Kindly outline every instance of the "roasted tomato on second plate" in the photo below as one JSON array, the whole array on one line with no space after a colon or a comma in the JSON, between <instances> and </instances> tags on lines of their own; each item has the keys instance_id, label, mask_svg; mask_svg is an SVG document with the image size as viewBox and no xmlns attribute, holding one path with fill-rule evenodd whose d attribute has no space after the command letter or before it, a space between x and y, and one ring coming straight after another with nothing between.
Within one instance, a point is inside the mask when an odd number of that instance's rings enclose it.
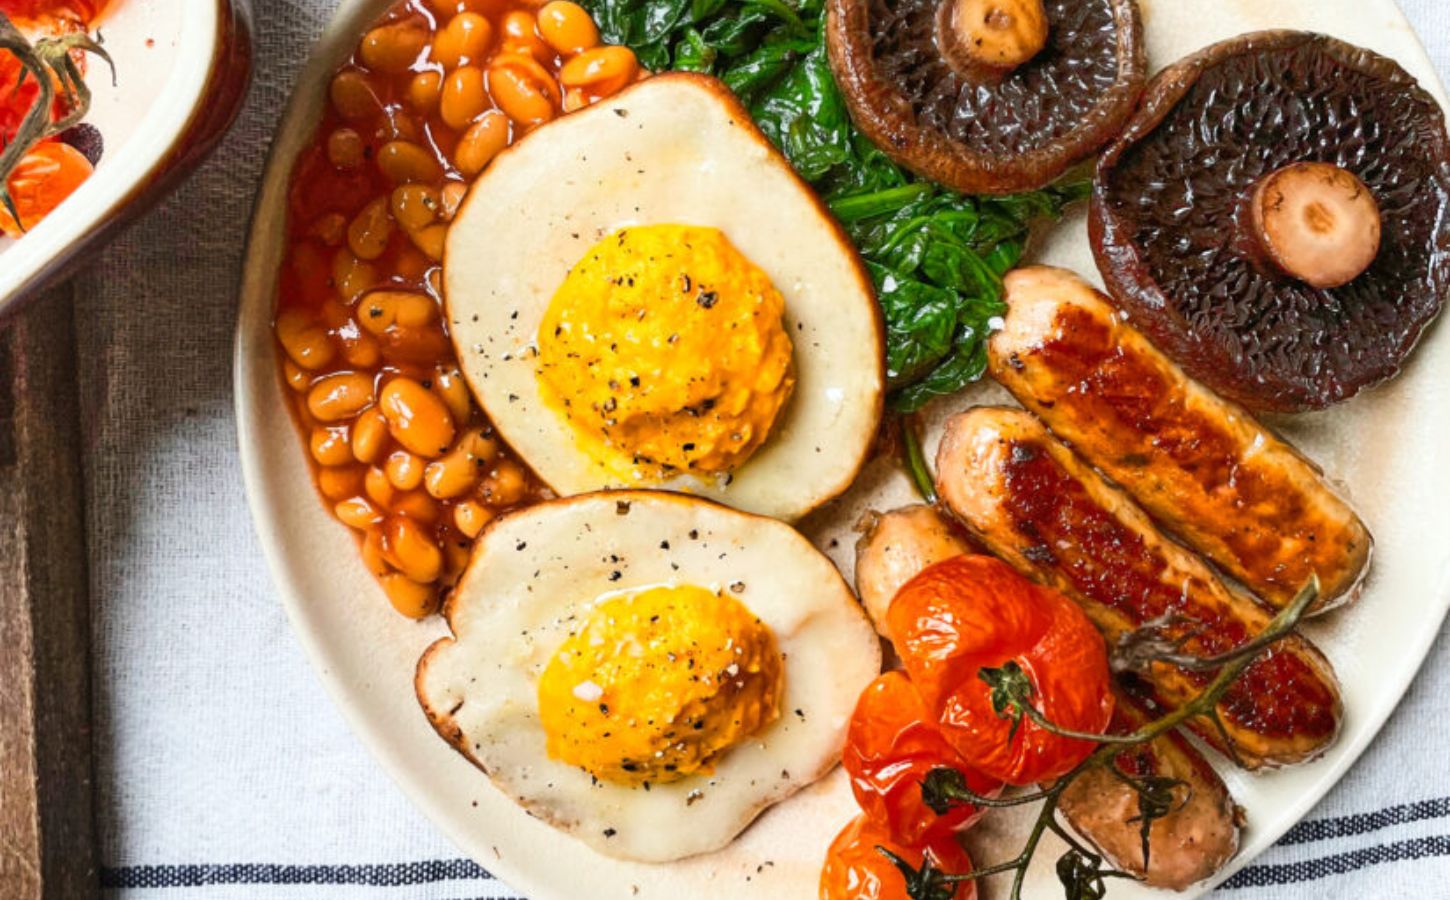
<instances>
[{"instance_id":1,"label":"roasted tomato on second plate","mask_svg":"<svg viewBox=\"0 0 1450 900\"><path fill-rule=\"evenodd\" d=\"M936 839L924 850L907 848L892 841L885 829L864 814L851 821L832 842L822 871L819 894L820 900L913 900L907 891L906 875L881 850L890 851L919 872L925 860L929 860L936 871L946 874L964 874L972 871L972 861L963 848L950 836ZM939 883L935 891L927 895L933 900L975 900L977 893L975 881Z\"/></svg>"},{"instance_id":2,"label":"roasted tomato on second plate","mask_svg":"<svg viewBox=\"0 0 1450 900\"><path fill-rule=\"evenodd\" d=\"M1114 706L1104 640L1080 609L1060 593L1028 581L1004 563L989 557L969 554L933 565L906 584L893 600L887 615L887 630L911 680L939 724L944 735L973 768L1012 785L1028 785L1062 776L1093 752L1094 742L1057 736L1024 717L1015 725L1005 710L1000 714L994 709L992 691L979 675L984 668L1001 669L1014 662L1031 685L1031 705L1057 727L1078 732L1103 733L1110 721Z\"/></svg>"},{"instance_id":3,"label":"roasted tomato on second plate","mask_svg":"<svg viewBox=\"0 0 1450 900\"><path fill-rule=\"evenodd\" d=\"M9 179L9 192L21 219L18 224L9 211L0 204L0 232L16 239L56 208L90 176L94 168L82 153L69 145L54 141L48 141L38 145L23 156Z\"/></svg>"},{"instance_id":4,"label":"roasted tomato on second plate","mask_svg":"<svg viewBox=\"0 0 1450 900\"><path fill-rule=\"evenodd\" d=\"M886 827L894 841L916 848L972 826L984 811L967 804L956 806L939 816L923 800L922 783L933 768L948 767L960 771L973 793L993 797L1000 791L1002 782L973 770L939 731L934 718L905 674L895 670L879 676L861 695L850 722L842 760L858 804L872 821Z\"/></svg>"}]
</instances>

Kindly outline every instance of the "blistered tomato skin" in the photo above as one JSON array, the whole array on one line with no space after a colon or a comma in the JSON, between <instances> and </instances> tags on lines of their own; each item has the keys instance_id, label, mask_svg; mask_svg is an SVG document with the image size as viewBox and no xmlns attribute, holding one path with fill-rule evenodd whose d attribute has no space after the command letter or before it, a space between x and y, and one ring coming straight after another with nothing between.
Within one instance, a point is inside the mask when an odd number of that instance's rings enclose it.
<instances>
[{"instance_id":1,"label":"blistered tomato skin","mask_svg":"<svg viewBox=\"0 0 1450 900\"><path fill-rule=\"evenodd\" d=\"M850 721L842 761L858 804L873 822L886 828L894 842L918 848L971 827L984 811L965 803L939 815L922 801L922 782L933 769L946 766L962 772L971 791L987 797L999 793L1002 782L973 770L937 728L934 717L906 675L896 670L879 676L863 693Z\"/></svg>"},{"instance_id":2,"label":"blistered tomato skin","mask_svg":"<svg viewBox=\"0 0 1450 900\"><path fill-rule=\"evenodd\" d=\"M1024 718L1013 735L1011 721L995 713L988 686L979 678L979 671L1015 662L1031 680L1033 704L1050 722L1070 731L1101 733L1108 727L1114 707L1105 644L1096 629L1076 605L1055 591L1033 584L995 558L970 554L930 566L900 590L887 613L887 630L911 679L948 740L973 768L1011 785L1026 785L1060 777L1088 756L1096 746L1093 742L1059 737Z\"/></svg>"},{"instance_id":3,"label":"blistered tomato skin","mask_svg":"<svg viewBox=\"0 0 1450 900\"><path fill-rule=\"evenodd\" d=\"M907 893L904 874L880 850L884 847L918 870L928 859L935 869L948 874L964 874L972 872L972 861L955 839L950 837L937 839L924 849L914 849L895 843L883 828L862 815L851 821L838 835L830 846L822 872L819 890L819 900L912 900ZM977 900L975 881L958 882L950 896L951 900Z\"/></svg>"}]
</instances>

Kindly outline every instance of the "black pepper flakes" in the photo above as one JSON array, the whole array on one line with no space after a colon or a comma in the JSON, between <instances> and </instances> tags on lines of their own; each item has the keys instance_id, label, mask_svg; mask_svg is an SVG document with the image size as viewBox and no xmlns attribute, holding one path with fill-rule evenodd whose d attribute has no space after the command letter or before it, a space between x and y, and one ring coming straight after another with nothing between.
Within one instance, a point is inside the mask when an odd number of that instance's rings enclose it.
<instances>
[{"instance_id":1,"label":"black pepper flakes","mask_svg":"<svg viewBox=\"0 0 1450 900\"><path fill-rule=\"evenodd\" d=\"M713 308L717 303L719 299L718 293L713 291L703 291L697 296L696 301L699 306L707 310Z\"/></svg>"}]
</instances>

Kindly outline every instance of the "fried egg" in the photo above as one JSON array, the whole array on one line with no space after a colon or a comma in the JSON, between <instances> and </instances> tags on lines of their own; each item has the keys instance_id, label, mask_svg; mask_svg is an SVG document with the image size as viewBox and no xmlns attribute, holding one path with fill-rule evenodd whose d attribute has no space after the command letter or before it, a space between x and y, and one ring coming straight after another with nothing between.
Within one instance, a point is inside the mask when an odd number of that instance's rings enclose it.
<instances>
[{"instance_id":1,"label":"fried egg","mask_svg":"<svg viewBox=\"0 0 1450 900\"><path fill-rule=\"evenodd\" d=\"M417 695L435 729L527 811L612 856L656 863L723 848L763 810L826 774L835 765L855 699L881 669L880 643L856 600L831 562L788 525L685 495L655 491L610 491L550 501L502 517L489 525L445 611L453 635L433 644L418 664Z\"/></svg>"},{"instance_id":2,"label":"fried egg","mask_svg":"<svg viewBox=\"0 0 1450 900\"><path fill-rule=\"evenodd\" d=\"M794 521L846 489L867 457L879 423L885 386L880 312L865 268L841 229L722 83L705 75L674 73L650 78L607 100L537 129L495 159L473 186L449 231L444 264L445 307L463 372L499 433L557 494L570 495L606 488L654 487L688 492L776 518Z\"/></svg>"}]
</instances>

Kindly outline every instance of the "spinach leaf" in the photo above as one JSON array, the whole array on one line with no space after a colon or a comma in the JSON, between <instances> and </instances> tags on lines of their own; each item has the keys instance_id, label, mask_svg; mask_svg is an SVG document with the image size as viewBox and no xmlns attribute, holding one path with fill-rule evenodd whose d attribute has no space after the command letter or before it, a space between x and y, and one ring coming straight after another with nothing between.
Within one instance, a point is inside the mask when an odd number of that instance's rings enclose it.
<instances>
[{"instance_id":1,"label":"spinach leaf","mask_svg":"<svg viewBox=\"0 0 1450 900\"><path fill-rule=\"evenodd\" d=\"M703 72L720 77L740 98L764 133L826 201L860 250L875 284L887 329L886 354L891 407L901 412L914 412L936 396L951 394L981 377L986 367L985 343L994 319L1004 313L1001 277L1020 261L1032 222L1059 217L1067 204L1086 197L1088 186L1084 181L1010 197L970 197L946 190L902 170L854 126L829 66L824 39L824 0L581 0L594 16L604 41L631 46L645 67Z\"/></svg>"}]
</instances>

